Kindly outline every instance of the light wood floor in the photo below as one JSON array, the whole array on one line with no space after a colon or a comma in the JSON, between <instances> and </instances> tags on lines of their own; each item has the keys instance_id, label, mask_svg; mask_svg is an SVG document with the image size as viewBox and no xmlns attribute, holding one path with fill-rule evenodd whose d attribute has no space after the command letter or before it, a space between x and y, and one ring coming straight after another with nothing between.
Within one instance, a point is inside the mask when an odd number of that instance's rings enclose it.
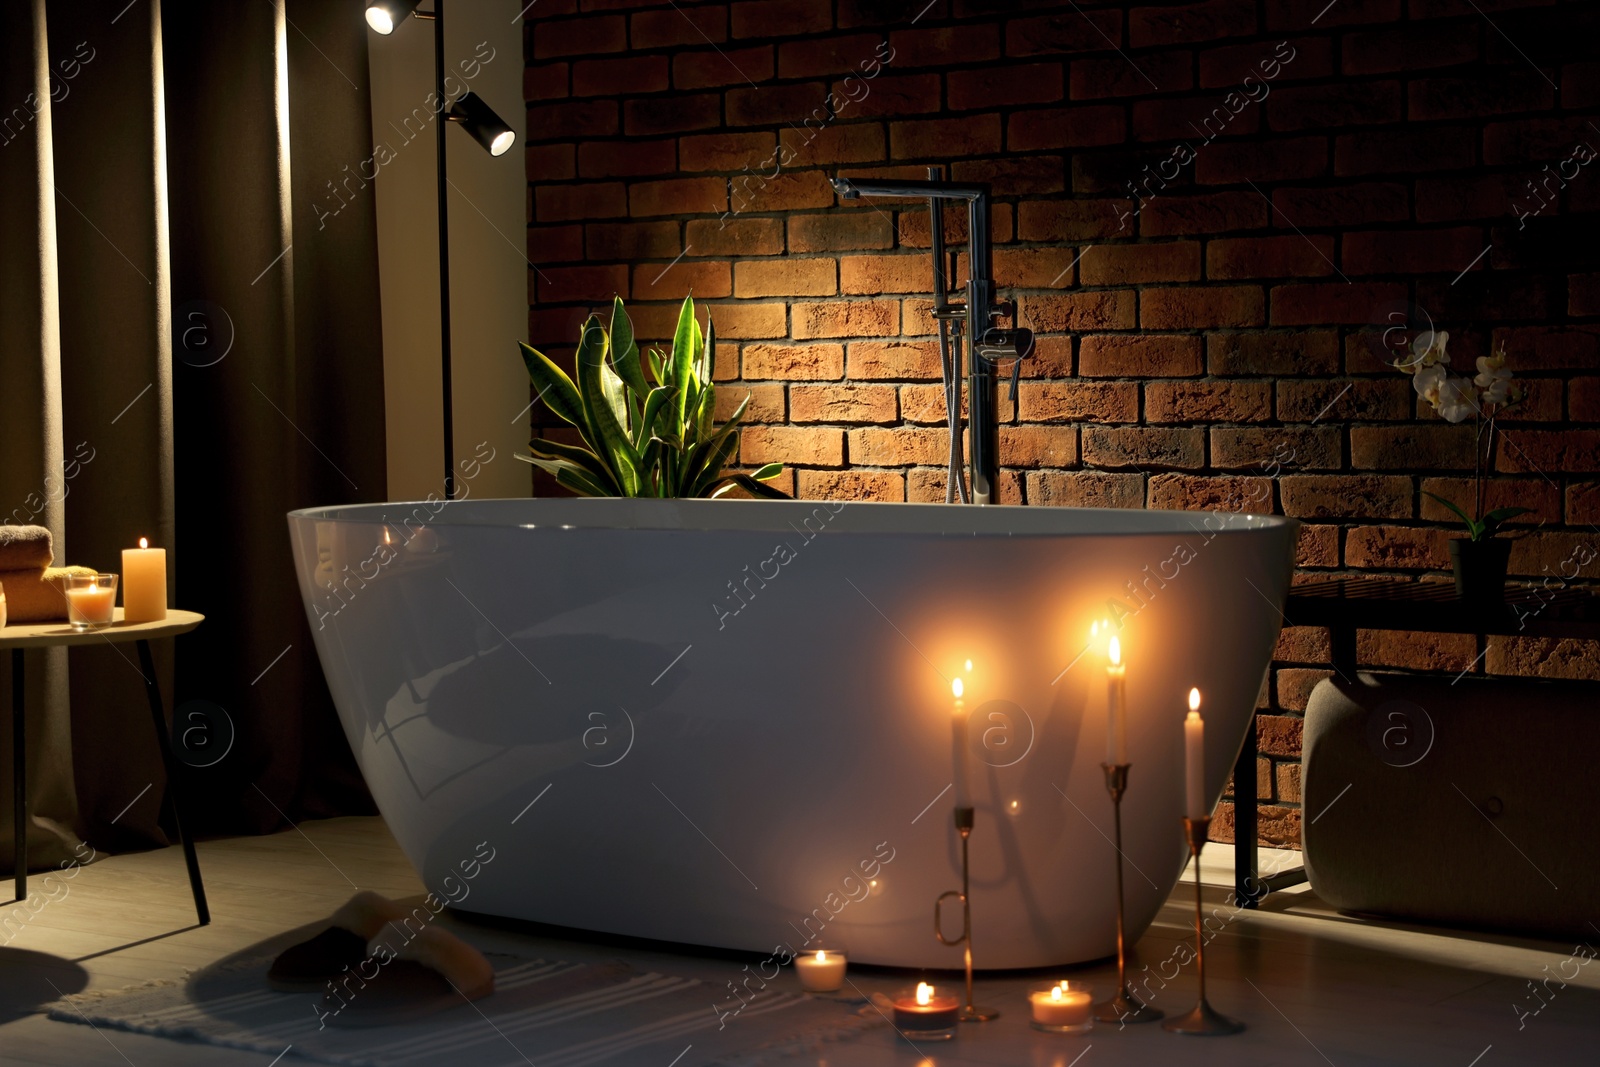
<instances>
[{"instance_id":1,"label":"light wood floor","mask_svg":"<svg viewBox=\"0 0 1600 1067\"><path fill-rule=\"evenodd\" d=\"M1527 986L1559 968L1574 946L1363 922L1336 915L1304 888L1275 896L1264 911L1238 914L1207 950L1211 1004L1250 1025L1245 1035L1197 1040L1163 1033L1155 1026L1100 1029L1080 1038L1041 1034L1026 1027L1025 978L981 981L979 1000L1003 1009L1000 1021L964 1028L957 1040L923 1057L883 1030L792 1062L810 1067L963 1067L980 1064L1034 1067L1171 1064L1493 1067L1600 1063L1600 964L1585 966L1564 989L1551 985L1538 1015L1518 1016L1536 1004ZM108 858L81 871L67 894L18 923L16 905L0 907L0 964L0 1065L114 1065L118 1067L271 1064L271 1057L50 1021L41 1013L59 993L170 978L327 916L358 887L399 898L423 889L379 819L330 819L274 836L205 842L199 848L215 922L197 928L178 850ZM720 980L728 960L627 951L593 943L536 941L526 935L457 924L456 929L484 947L577 960L625 957L642 966ZM1149 963L1166 959L1192 926L1192 886L1185 882L1138 947ZM1232 850L1216 847L1203 867L1209 906L1223 902ZM1187 972L1158 994L1157 1006L1178 1014L1193 1005L1193 973ZM1114 987L1112 968L1099 966L1080 975L1104 992ZM860 976L863 989L889 989L904 978L871 973Z\"/></svg>"}]
</instances>

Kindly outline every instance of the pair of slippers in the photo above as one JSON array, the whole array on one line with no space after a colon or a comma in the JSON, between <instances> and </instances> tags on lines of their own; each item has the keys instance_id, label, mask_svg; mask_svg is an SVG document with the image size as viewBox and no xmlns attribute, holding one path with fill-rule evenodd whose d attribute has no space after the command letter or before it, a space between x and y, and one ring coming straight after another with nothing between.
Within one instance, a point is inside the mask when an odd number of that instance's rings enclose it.
<instances>
[{"instance_id":1,"label":"pair of slippers","mask_svg":"<svg viewBox=\"0 0 1600 1067\"><path fill-rule=\"evenodd\" d=\"M335 912L328 928L310 939L288 948L274 960L267 977L269 986L283 992L324 992L317 1010L324 1026L381 1026L405 1022L487 996L494 991L494 969L481 952L431 922L436 915L425 906L409 910L377 893L362 891Z\"/></svg>"}]
</instances>

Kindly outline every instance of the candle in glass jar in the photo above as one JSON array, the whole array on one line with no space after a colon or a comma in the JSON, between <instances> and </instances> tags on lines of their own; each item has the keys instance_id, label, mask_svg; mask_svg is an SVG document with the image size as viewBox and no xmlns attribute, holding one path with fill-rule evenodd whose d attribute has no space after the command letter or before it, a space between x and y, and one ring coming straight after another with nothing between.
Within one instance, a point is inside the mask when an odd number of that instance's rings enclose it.
<instances>
[{"instance_id":1,"label":"candle in glass jar","mask_svg":"<svg viewBox=\"0 0 1600 1067\"><path fill-rule=\"evenodd\" d=\"M1204 743L1204 723L1198 711L1201 701L1200 691L1196 688L1191 688L1188 699L1189 710L1184 724L1186 752L1186 788L1187 816L1192 819L1201 819L1209 816L1210 810L1206 800Z\"/></svg>"},{"instance_id":2,"label":"candle in glass jar","mask_svg":"<svg viewBox=\"0 0 1600 1067\"><path fill-rule=\"evenodd\" d=\"M1077 988L1073 983L1061 982L1045 990L1036 990L1030 994L1032 1021L1041 1026L1055 1028L1088 1028L1091 1021L1091 994L1085 989Z\"/></svg>"},{"instance_id":3,"label":"candle in glass jar","mask_svg":"<svg viewBox=\"0 0 1600 1067\"><path fill-rule=\"evenodd\" d=\"M113 622L116 580L104 580L107 576L98 576L80 585L74 585L66 590L69 622L78 627L89 625L104 625Z\"/></svg>"},{"instance_id":4,"label":"candle in glass jar","mask_svg":"<svg viewBox=\"0 0 1600 1067\"><path fill-rule=\"evenodd\" d=\"M913 994L903 994L892 1001L894 1026L903 1032L953 1031L957 1023L959 999L952 995L940 995L930 984L919 982Z\"/></svg>"},{"instance_id":5,"label":"candle in glass jar","mask_svg":"<svg viewBox=\"0 0 1600 1067\"><path fill-rule=\"evenodd\" d=\"M796 957L794 964L802 989L808 992L835 992L843 985L847 964L846 956L836 951L819 950Z\"/></svg>"},{"instance_id":6,"label":"candle in glass jar","mask_svg":"<svg viewBox=\"0 0 1600 1067\"><path fill-rule=\"evenodd\" d=\"M955 806L959 808L971 807L967 778L967 716L963 698L964 684L960 677L952 679L952 694L953 698L951 710L952 748Z\"/></svg>"},{"instance_id":7,"label":"candle in glass jar","mask_svg":"<svg viewBox=\"0 0 1600 1067\"><path fill-rule=\"evenodd\" d=\"M122 574L124 617L125 622L148 622L165 620L167 613L166 550L159 548L149 548L147 538L140 538L139 548L122 550Z\"/></svg>"},{"instance_id":8,"label":"candle in glass jar","mask_svg":"<svg viewBox=\"0 0 1600 1067\"><path fill-rule=\"evenodd\" d=\"M1125 675L1127 666L1122 663L1119 638L1112 636L1109 643L1109 662L1107 667L1108 697L1107 763L1114 765L1127 764Z\"/></svg>"}]
</instances>

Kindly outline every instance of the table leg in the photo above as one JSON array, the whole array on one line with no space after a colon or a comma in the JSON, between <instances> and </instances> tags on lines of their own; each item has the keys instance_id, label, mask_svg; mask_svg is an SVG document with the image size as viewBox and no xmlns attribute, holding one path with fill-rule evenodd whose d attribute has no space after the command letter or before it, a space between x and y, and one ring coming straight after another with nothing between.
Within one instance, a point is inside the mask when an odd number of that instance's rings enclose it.
<instances>
[{"instance_id":1,"label":"table leg","mask_svg":"<svg viewBox=\"0 0 1600 1067\"><path fill-rule=\"evenodd\" d=\"M1331 661L1334 671L1347 682L1353 683L1356 679L1358 655L1357 648L1357 635L1355 626L1335 625L1330 627Z\"/></svg>"},{"instance_id":2,"label":"table leg","mask_svg":"<svg viewBox=\"0 0 1600 1067\"><path fill-rule=\"evenodd\" d=\"M1258 861L1256 845L1258 830L1257 803L1257 738L1255 718L1253 712L1233 774L1236 902L1239 907L1254 908L1264 894L1258 882Z\"/></svg>"},{"instance_id":3,"label":"table leg","mask_svg":"<svg viewBox=\"0 0 1600 1067\"><path fill-rule=\"evenodd\" d=\"M19 902L27 899L27 803L24 650L16 647L12 652L12 697L11 708L13 731L15 898Z\"/></svg>"},{"instance_id":4,"label":"table leg","mask_svg":"<svg viewBox=\"0 0 1600 1067\"><path fill-rule=\"evenodd\" d=\"M193 841L184 830L182 819L182 805L178 769L172 753L168 728L154 664L148 642L140 639L137 645L158 746L166 773L168 796L171 802L174 822L183 850L199 924L206 925L210 923L210 916Z\"/></svg>"}]
</instances>

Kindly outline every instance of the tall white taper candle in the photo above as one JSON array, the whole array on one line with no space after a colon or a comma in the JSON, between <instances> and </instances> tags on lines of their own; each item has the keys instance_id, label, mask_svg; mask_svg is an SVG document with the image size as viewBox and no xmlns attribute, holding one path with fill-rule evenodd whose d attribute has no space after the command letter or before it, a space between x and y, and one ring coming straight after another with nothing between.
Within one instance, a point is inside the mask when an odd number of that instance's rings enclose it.
<instances>
[{"instance_id":1,"label":"tall white taper candle","mask_svg":"<svg viewBox=\"0 0 1600 1067\"><path fill-rule=\"evenodd\" d=\"M1201 701L1200 691L1196 688L1191 688L1188 699L1189 709L1184 725L1186 749L1186 788L1187 816L1192 819L1207 818L1210 814L1210 808L1206 801L1204 734L1204 722L1198 711Z\"/></svg>"}]
</instances>

